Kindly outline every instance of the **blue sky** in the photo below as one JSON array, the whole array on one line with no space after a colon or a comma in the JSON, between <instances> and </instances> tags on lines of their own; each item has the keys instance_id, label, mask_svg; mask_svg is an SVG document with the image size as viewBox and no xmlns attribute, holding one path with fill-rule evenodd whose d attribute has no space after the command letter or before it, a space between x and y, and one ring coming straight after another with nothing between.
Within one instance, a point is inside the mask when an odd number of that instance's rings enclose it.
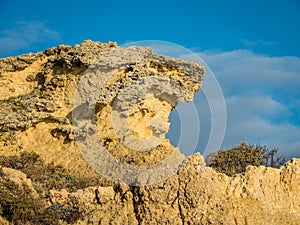
<instances>
[{"instance_id":1,"label":"blue sky","mask_svg":"<svg viewBox=\"0 0 300 225\"><path fill-rule=\"evenodd\" d=\"M222 148L228 148L242 141L265 144L279 147L281 152L288 157L296 156L300 157L300 10L300 4L299 0L223 1L123 1L30 1L0 0L1 19L0 26L0 57L4 57L23 53L41 51L45 49L62 43L72 45L79 43L86 39L104 42L109 41L116 41L121 45L132 41L149 40L159 40L177 43L198 53L205 61L214 73L220 84L225 97L227 109L227 128ZM204 101L200 92L194 100ZM200 143L199 148L204 148Z\"/></svg>"},{"instance_id":2,"label":"blue sky","mask_svg":"<svg viewBox=\"0 0 300 225\"><path fill-rule=\"evenodd\" d=\"M299 56L300 52L299 42L300 36L299 26L300 22L300 2L296 0L281 0L273 1L269 0L253 1L219 1L213 0L207 1L191 0L181 1L112 1L93 1L89 0L83 1L32 1L0 0L1 16L0 30L5 30L16 26L17 21L39 21L48 29L57 32L59 36L54 35L47 38L43 37L39 43L31 43L27 50L40 50L58 43L75 44L87 39L106 41L112 40L122 43L129 41L150 40L163 40L173 42L189 48L197 48L201 50L217 50L228 51L243 48L249 48L258 53L280 56L292 55Z\"/></svg>"}]
</instances>

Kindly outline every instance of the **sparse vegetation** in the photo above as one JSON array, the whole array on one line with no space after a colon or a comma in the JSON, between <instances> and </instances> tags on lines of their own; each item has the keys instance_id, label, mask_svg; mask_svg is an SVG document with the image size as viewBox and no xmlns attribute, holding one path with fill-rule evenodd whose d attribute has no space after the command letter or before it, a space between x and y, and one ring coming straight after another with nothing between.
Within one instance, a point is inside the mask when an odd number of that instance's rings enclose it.
<instances>
[{"instance_id":1,"label":"sparse vegetation","mask_svg":"<svg viewBox=\"0 0 300 225\"><path fill-rule=\"evenodd\" d=\"M79 179L72 175L67 173L65 169L60 166L56 166L52 164L45 164L38 154L31 152L24 152L19 156L10 156L8 157L0 156L0 165L6 167L16 169L21 171L27 175L27 177L31 179L36 189L46 191L53 189L66 189L71 192L83 188L90 186L97 185L97 180L84 179L84 178Z\"/></svg>"},{"instance_id":2,"label":"sparse vegetation","mask_svg":"<svg viewBox=\"0 0 300 225\"><path fill-rule=\"evenodd\" d=\"M257 145L253 145L242 142L239 146L235 146L228 150L220 150L207 156L206 159L207 165L214 168L219 172L224 173L232 177L234 174L241 173L245 172L248 165L259 166L263 165L269 167L273 167L277 168L285 163L285 157L277 155L278 151L278 148L269 149L265 146Z\"/></svg>"},{"instance_id":3,"label":"sparse vegetation","mask_svg":"<svg viewBox=\"0 0 300 225\"><path fill-rule=\"evenodd\" d=\"M1 184L0 189L0 215L14 224L24 224L30 220L30 224L57 224L59 219L71 224L82 218L83 220L83 214L75 207L63 207L59 205L52 205L47 208L45 197L50 189L60 189L64 188L71 192L83 188L90 186L97 185L97 180L79 179L74 176L67 173L62 167L51 164L45 164L38 154L31 152L24 152L19 156L0 157L0 180ZM1 168L3 167L7 167L19 170L26 174L32 181L34 188L40 196L39 198L33 198L30 194L30 190L18 188L16 185L5 177Z\"/></svg>"},{"instance_id":4,"label":"sparse vegetation","mask_svg":"<svg viewBox=\"0 0 300 225\"><path fill-rule=\"evenodd\" d=\"M59 215L59 219L63 220L70 224L74 223L80 219L83 219L83 213L79 211L80 210L76 207L70 207L72 206L67 207L64 207L58 204L52 204L51 206L47 208L47 212L54 213L52 214Z\"/></svg>"},{"instance_id":5,"label":"sparse vegetation","mask_svg":"<svg viewBox=\"0 0 300 225\"><path fill-rule=\"evenodd\" d=\"M59 215L46 209L45 206L45 201L40 199L34 198L30 195L30 191L25 187L21 189L14 183L8 179L4 178L2 172L0 178L1 183L0 194L0 215L8 220L14 224L24 224L29 222L32 222L28 224L57 224L59 217Z\"/></svg>"}]
</instances>

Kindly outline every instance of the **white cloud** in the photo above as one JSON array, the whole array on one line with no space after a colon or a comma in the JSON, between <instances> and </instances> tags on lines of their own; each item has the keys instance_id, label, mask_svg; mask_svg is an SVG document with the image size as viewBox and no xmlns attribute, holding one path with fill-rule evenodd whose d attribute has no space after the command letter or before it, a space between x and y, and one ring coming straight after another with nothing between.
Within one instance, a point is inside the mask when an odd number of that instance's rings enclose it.
<instances>
[{"instance_id":1,"label":"white cloud","mask_svg":"<svg viewBox=\"0 0 300 225\"><path fill-rule=\"evenodd\" d=\"M279 147L282 153L288 156L293 156L296 152L296 146L300 139L300 127L296 125L293 125L287 122L281 123L276 122L278 116L282 116L288 112L289 108L288 108L280 103L275 101L269 97L250 97L252 96L242 97L236 96L227 99L228 119L228 124L224 143L224 147L229 148L234 144L238 144L239 142L244 140L248 142L265 144L271 147ZM298 158L300 155L298 151L298 153ZM299 150L300 150L300 146L298 145Z\"/></svg>"},{"instance_id":2,"label":"white cloud","mask_svg":"<svg viewBox=\"0 0 300 225\"><path fill-rule=\"evenodd\" d=\"M272 57L256 54L248 50L235 50L237 51L215 53L207 52L200 54L213 71L219 81L225 95L227 110L227 126L225 138L223 144L223 148L228 148L242 141L265 144L271 147L279 147L281 152L285 154L287 157L300 156L300 110L299 106L300 92L300 58L294 57Z\"/></svg>"},{"instance_id":3,"label":"white cloud","mask_svg":"<svg viewBox=\"0 0 300 225\"><path fill-rule=\"evenodd\" d=\"M276 120L283 115L289 113L288 107L279 102L276 101L269 96L262 96L250 95L242 96L244 95L238 96L237 95L232 97L227 97L226 100L229 116L233 117L232 119L240 117L251 117L255 116L263 119L270 122Z\"/></svg>"},{"instance_id":4,"label":"white cloud","mask_svg":"<svg viewBox=\"0 0 300 225\"><path fill-rule=\"evenodd\" d=\"M0 31L0 52L1 56L6 56L17 52L21 50L28 50L34 46L32 45L43 43L52 42L56 42L60 41L60 35L59 33L48 28L44 22L36 21L18 21L13 28L8 29Z\"/></svg>"}]
</instances>

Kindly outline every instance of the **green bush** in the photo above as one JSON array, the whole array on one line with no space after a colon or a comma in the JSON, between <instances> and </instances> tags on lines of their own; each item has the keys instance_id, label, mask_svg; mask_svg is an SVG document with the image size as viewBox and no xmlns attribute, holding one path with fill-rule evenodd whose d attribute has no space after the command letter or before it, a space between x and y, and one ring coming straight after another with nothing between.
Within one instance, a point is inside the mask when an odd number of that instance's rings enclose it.
<instances>
[{"instance_id":1,"label":"green bush","mask_svg":"<svg viewBox=\"0 0 300 225\"><path fill-rule=\"evenodd\" d=\"M278 167L284 164L285 160L283 156L277 156L278 151L277 147L270 150L265 146L247 144L247 143L243 142L238 146L234 146L233 148L226 150L219 150L218 152L210 154L206 157L206 161L207 165L215 169L219 172L224 173L230 176L239 173L243 173L248 165L256 166L260 166L262 165L272 167Z\"/></svg>"}]
</instances>

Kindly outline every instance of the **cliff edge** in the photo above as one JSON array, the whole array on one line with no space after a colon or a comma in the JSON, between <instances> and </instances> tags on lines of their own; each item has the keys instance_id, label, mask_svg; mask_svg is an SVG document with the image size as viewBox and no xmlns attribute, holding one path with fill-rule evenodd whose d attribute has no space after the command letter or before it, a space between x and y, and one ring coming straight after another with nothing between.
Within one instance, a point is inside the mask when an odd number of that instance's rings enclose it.
<instances>
[{"instance_id":1,"label":"cliff edge","mask_svg":"<svg viewBox=\"0 0 300 225\"><path fill-rule=\"evenodd\" d=\"M198 64L155 54L150 48L138 47L121 48L114 42L105 43L86 41L74 46L61 45L38 53L0 59L0 195L0 224L200 224L300 224L300 159L294 159L279 169L249 166L244 174L229 177L206 166L203 158L198 152L186 159L164 136L169 128L168 115L178 102L192 101L194 92L199 91L204 75L204 67ZM93 154L81 146L87 146L87 140L95 146L100 143L114 160L104 160L99 146ZM100 138L95 141L87 138L94 135ZM126 130L122 124L126 117ZM146 149L154 143L154 148ZM98 91L90 92L94 88ZM90 98L93 93L97 94Z\"/></svg>"}]
</instances>

